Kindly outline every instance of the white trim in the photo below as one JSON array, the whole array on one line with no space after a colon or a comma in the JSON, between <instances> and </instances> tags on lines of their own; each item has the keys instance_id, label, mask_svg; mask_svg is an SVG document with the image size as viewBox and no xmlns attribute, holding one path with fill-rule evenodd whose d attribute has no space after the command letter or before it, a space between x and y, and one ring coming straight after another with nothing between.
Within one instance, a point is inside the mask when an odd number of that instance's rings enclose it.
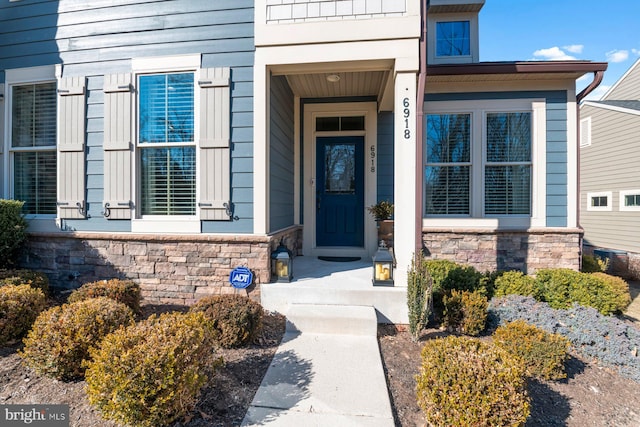
<instances>
[{"instance_id":1,"label":"white trim","mask_svg":"<svg viewBox=\"0 0 640 427\"><path fill-rule=\"evenodd\" d=\"M488 227L500 227L525 229L533 227L546 227L546 101L542 99L512 99L508 100L437 101L425 103L425 114L433 114L444 113L471 114L471 150L472 166L470 205L470 217L462 218L425 216L423 212L423 226L438 227L468 228L472 222L478 222ZM483 212L484 198L484 173L486 142L486 131L485 120L486 114L492 112L532 112L532 153L531 216L511 215L485 216Z\"/></svg>"},{"instance_id":2,"label":"white trim","mask_svg":"<svg viewBox=\"0 0 640 427\"><path fill-rule=\"evenodd\" d=\"M198 169L200 162L200 151L198 147L198 142L200 138L200 89L198 83L200 75L200 54L171 57L162 57L134 59L135 64L132 82L136 89L131 97L132 109L131 141L133 141L133 148L131 162L132 171L131 196L133 203L133 209L131 223L132 232L165 232L169 230L181 233L199 233L201 229L199 214L198 202L200 195L200 174ZM139 77L146 74L170 74L179 72L193 73L194 113L194 137L193 142L176 144L172 143L160 144L140 144L138 140L139 118ZM140 158L139 149L152 148L174 147L175 146L194 147L196 155L195 160L196 178L194 216L172 216L142 215L140 198L141 168L138 163ZM159 68L163 64L169 68Z\"/></svg>"},{"instance_id":3,"label":"white trim","mask_svg":"<svg viewBox=\"0 0 640 427\"><path fill-rule=\"evenodd\" d=\"M588 192L586 201L587 205L587 211L612 211L613 200L612 199L612 191L606 192ZM591 202L594 197L607 197L607 206L592 206Z\"/></svg>"},{"instance_id":4,"label":"white trim","mask_svg":"<svg viewBox=\"0 0 640 427\"><path fill-rule=\"evenodd\" d=\"M617 106L605 104L601 102L583 101L581 105L589 106L614 111L630 114L636 115L640 115L640 110L638 110Z\"/></svg>"},{"instance_id":5,"label":"white trim","mask_svg":"<svg viewBox=\"0 0 640 427\"><path fill-rule=\"evenodd\" d=\"M578 227L579 203L579 175L578 166L579 162L578 158L579 154L578 127L578 105L575 101L576 97L575 87L567 91L567 187L567 227ZM546 158L544 164L546 167Z\"/></svg>"},{"instance_id":6,"label":"white trim","mask_svg":"<svg viewBox=\"0 0 640 427\"><path fill-rule=\"evenodd\" d=\"M365 242L363 248L333 248L316 246L316 219L315 198L316 156L315 143L316 139L315 124L316 117L344 116L365 116L365 131L347 132L323 132L321 136L354 135L364 135L365 163L370 159L366 156L372 146L377 153L377 111L375 102L348 103L306 104L304 110L304 151L305 155L303 160L304 168L302 195L304 208L303 255L314 256L324 255L357 256L365 257L373 254L377 247L377 234L375 220L363 210L362 214L365 218L364 229ZM365 167L364 207L369 206L376 202L377 172Z\"/></svg>"},{"instance_id":7,"label":"white trim","mask_svg":"<svg viewBox=\"0 0 640 427\"><path fill-rule=\"evenodd\" d=\"M580 119L580 139L579 144L580 148L591 146L592 141L591 139L591 135L592 123L591 116ZM586 132L584 131L586 126Z\"/></svg>"},{"instance_id":8,"label":"white trim","mask_svg":"<svg viewBox=\"0 0 640 427\"><path fill-rule=\"evenodd\" d=\"M625 202L625 196L632 195L640 195L640 189L636 189L638 190L621 190L619 193L619 210L622 211L640 211L640 206L627 206Z\"/></svg>"},{"instance_id":9,"label":"white trim","mask_svg":"<svg viewBox=\"0 0 640 427\"><path fill-rule=\"evenodd\" d=\"M131 62L132 70L135 74L157 72L162 73L176 71L194 70L201 68L201 54L191 54L189 55L161 56L153 57L132 58Z\"/></svg>"},{"instance_id":10,"label":"white trim","mask_svg":"<svg viewBox=\"0 0 640 427\"><path fill-rule=\"evenodd\" d=\"M301 127L300 100L300 96L295 96L294 99L294 224L300 225L301 211L300 213L301 193L300 177L301 171L301 163L300 159L301 151L301 132L300 134Z\"/></svg>"},{"instance_id":11,"label":"white trim","mask_svg":"<svg viewBox=\"0 0 640 427\"><path fill-rule=\"evenodd\" d=\"M53 83L57 85L57 81L56 77L59 66L52 65L11 69L5 70L4 99L4 129L3 134L4 140L2 152L6 155L1 154L4 173L3 174L3 186L2 190L5 198L14 198L13 183L13 176L12 153L22 151L56 151L56 144L52 145L40 147L11 147L11 141L12 119L12 86L16 86L32 84ZM56 214L31 214L26 216L29 221L35 220L45 229L52 230L55 226ZM56 173L56 182L58 181L58 177ZM57 115L57 105L56 107L56 117Z\"/></svg>"},{"instance_id":12,"label":"white trim","mask_svg":"<svg viewBox=\"0 0 640 427\"><path fill-rule=\"evenodd\" d=\"M429 14L428 19L427 46L428 62L430 64L472 63L479 62L479 46L478 13L449 13L445 14ZM463 56L436 56L437 46L437 23L442 22L460 22L469 21L470 54Z\"/></svg>"},{"instance_id":13,"label":"white trim","mask_svg":"<svg viewBox=\"0 0 640 427\"><path fill-rule=\"evenodd\" d=\"M189 216L169 216L165 217L151 216L145 216L145 219L139 219L133 218L131 221L131 231L138 233L157 233L161 232L182 233L201 233L201 224L199 219Z\"/></svg>"}]
</instances>

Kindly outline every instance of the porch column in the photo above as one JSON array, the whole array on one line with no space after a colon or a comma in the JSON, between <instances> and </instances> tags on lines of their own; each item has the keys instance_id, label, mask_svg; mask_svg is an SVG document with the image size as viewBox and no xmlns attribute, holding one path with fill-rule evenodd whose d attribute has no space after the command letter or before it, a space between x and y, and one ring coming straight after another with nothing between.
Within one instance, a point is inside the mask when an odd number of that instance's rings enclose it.
<instances>
[{"instance_id":1,"label":"porch column","mask_svg":"<svg viewBox=\"0 0 640 427\"><path fill-rule=\"evenodd\" d=\"M268 169L269 156L268 145L269 116L267 106L268 104L269 76L263 50L257 49L255 54L253 104L254 104L253 123L254 150L253 155L253 193L254 197L253 216L253 234L265 235L269 230L268 205L269 180Z\"/></svg>"},{"instance_id":2,"label":"porch column","mask_svg":"<svg viewBox=\"0 0 640 427\"><path fill-rule=\"evenodd\" d=\"M417 175L415 158L416 148L416 80L417 74L413 72L397 73L395 80L394 113L394 248L397 265L395 273L395 286L407 286L407 271L410 266L414 251L417 246L417 239L415 227L416 201L415 196L417 185L416 179Z\"/></svg>"}]
</instances>

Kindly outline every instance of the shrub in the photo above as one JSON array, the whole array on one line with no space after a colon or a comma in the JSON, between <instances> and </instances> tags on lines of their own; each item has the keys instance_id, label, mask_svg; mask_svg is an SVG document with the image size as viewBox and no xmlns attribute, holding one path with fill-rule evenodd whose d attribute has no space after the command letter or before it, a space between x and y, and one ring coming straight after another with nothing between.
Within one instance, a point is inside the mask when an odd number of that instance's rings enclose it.
<instances>
[{"instance_id":1,"label":"shrub","mask_svg":"<svg viewBox=\"0 0 640 427\"><path fill-rule=\"evenodd\" d=\"M80 378L84 373L83 361L88 360L91 347L98 346L103 337L123 325L127 325L133 322L133 316L130 309L125 305L104 297L100 297L54 307L40 314L24 341L25 345L21 353L28 365L38 372L62 380L70 380Z\"/></svg>"},{"instance_id":2,"label":"shrub","mask_svg":"<svg viewBox=\"0 0 640 427\"><path fill-rule=\"evenodd\" d=\"M427 326L431 309L432 295L432 281L424 261L422 254L415 254L412 262L411 267L408 273L408 281L407 298L408 306L409 328L411 336L413 341L418 341L420 333Z\"/></svg>"},{"instance_id":3,"label":"shrub","mask_svg":"<svg viewBox=\"0 0 640 427\"><path fill-rule=\"evenodd\" d=\"M463 266L452 261L439 259L426 261L427 268L433 280L433 291L442 295L448 291L452 290L471 291L478 290L482 274L470 266Z\"/></svg>"},{"instance_id":4,"label":"shrub","mask_svg":"<svg viewBox=\"0 0 640 427\"><path fill-rule=\"evenodd\" d=\"M21 212L24 202L13 200L8 200L0 199L0 268L5 268L16 264L17 258L27 238L26 231L27 227L27 223Z\"/></svg>"},{"instance_id":5,"label":"shrub","mask_svg":"<svg viewBox=\"0 0 640 427\"><path fill-rule=\"evenodd\" d=\"M488 301L479 291L474 292L460 291L453 290L450 295L444 297L444 325L455 331L466 335L477 336L485 329L487 316Z\"/></svg>"},{"instance_id":6,"label":"shrub","mask_svg":"<svg viewBox=\"0 0 640 427\"><path fill-rule=\"evenodd\" d=\"M131 281L115 279L103 280L84 284L79 288L75 290L69 295L68 302L74 302L101 296L107 297L127 305L135 313L139 313L140 309L141 291L139 285Z\"/></svg>"},{"instance_id":7,"label":"shrub","mask_svg":"<svg viewBox=\"0 0 640 427\"><path fill-rule=\"evenodd\" d=\"M582 254L582 267L581 271L586 273L603 272L607 272L609 265L609 259L604 259L594 255Z\"/></svg>"},{"instance_id":8,"label":"shrub","mask_svg":"<svg viewBox=\"0 0 640 427\"><path fill-rule=\"evenodd\" d=\"M507 322L522 319L529 323L541 328L550 333L561 334L570 340L573 351L587 358L594 358L604 365L616 368L620 374L635 381L640 382L640 358L637 353L640 348L640 330L630 324L612 316L604 316L592 308L576 305L567 310L557 310L552 308L546 303L536 301L532 298L515 295L511 295L501 298L495 298L491 301L489 310L492 326Z\"/></svg>"},{"instance_id":9,"label":"shrub","mask_svg":"<svg viewBox=\"0 0 640 427\"><path fill-rule=\"evenodd\" d=\"M21 339L31 327L33 323L46 306L46 298L43 292L28 285L8 285L4 286L0 286L0 345L4 345L8 342Z\"/></svg>"},{"instance_id":10,"label":"shrub","mask_svg":"<svg viewBox=\"0 0 640 427\"><path fill-rule=\"evenodd\" d=\"M190 309L194 312L203 312L210 322L216 342L223 348L233 348L248 344L254 340L261 331L264 313L261 305L245 296L230 294L205 297L196 302Z\"/></svg>"},{"instance_id":11,"label":"shrub","mask_svg":"<svg viewBox=\"0 0 640 427\"><path fill-rule=\"evenodd\" d=\"M630 302L628 287L624 281L602 273L582 273L567 269L544 269L537 272L536 283L540 287L543 300L549 303L551 307L559 309L567 309L574 303L594 308L603 314L610 314L624 310Z\"/></svg>"},{"instance_id":12,"label":"shrub","mask_svg":"<svg viewBox=\"0 0 640 427\"><path fill-rule=\"evenodd\" d=\"M532 296L537 299L540 299L541 295L540 289L536 285L535 280L531 277L526 275L519 271L508 271L496 278L494 296L498 297L513 294L528 296Z\"/></svg>"},{"instance_id":13,"label":"shrub","mask_svg":"<svg viewBox=\"0 0 640 427\"><path fill-rule=\"evenodd\" d=\"M549 333L522 320L516 320L498 328L495 332L493 338L494 344L524 361L528 376L548 380L565 378L564 364L568 357L569 340L561 335Z\"/></svg>"},{"instance_id":14,"label":"shrub","mask_svg":"<svg viewBox=\"0 0 640 427\"><path fill-rule=\"evenodd\" d=\"M104 338L100 348L92 350L92 361L87 363L86 379L89 402L98 408L104 418L123 424L147 427L167 425L191 411L196 404L199 391L213 370L213 344L206 325L207 321L203 313L191 313L183 314L174 312L152 317L135 325L120 329Z\"/></svg>"},{"instance_id":15,"label":"shrub","mask_svg":"<svg viewBox=\"0 0 640 427\"><path fill-rule=\"evenodd\" d=\"M526 393L523 363L503 350L474 338L450 336L428 341L423 348L421 353L422 361L420 372L417 378L417 402L425 413L428 424L435 426L523 426L530 412L529 398Z\"/></svg>"},{"instance_id":16,"label":"shrub","mask_svg":"<svg viewBox=\"0 0 640 427\"><path fill-rule=\"evenodd\" d=\"M26 269L5 269L0 271L0 286L5 285L17 285L26 284L39 289L45 294L45 296L49 294L49 278L43 273Z\"/></svg>"}]
</instances>

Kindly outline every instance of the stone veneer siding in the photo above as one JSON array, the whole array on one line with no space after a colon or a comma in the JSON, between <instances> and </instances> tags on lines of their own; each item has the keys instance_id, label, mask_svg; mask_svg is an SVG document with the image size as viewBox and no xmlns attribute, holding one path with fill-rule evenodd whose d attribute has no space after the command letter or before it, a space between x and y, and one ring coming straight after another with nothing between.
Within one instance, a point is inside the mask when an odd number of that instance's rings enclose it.
<instances>
[{"instance_id":1,"label":"stone veneer siding","mask_svg":"<svg viewBox=\"0 0 640 427\"><path fill-rule=\"evenodd\" d=\"M609 263L607 273L623 277L629 280L640 280L640 253L628 252L616 250L612 250L607 248L599 248L584 244L583 247L584 254L590 255L594 255L594 250L600 250L608 253Z\"/></svg>"},{"instance_id":2,"label":"stone veneer siding","mask_svg":"<svg viewBox=\"0 0 640 427\"><path fill-rule=\"evenodd\" d=\"M270 254L282 239L296 255L300 231L297 227L293 227L270 236L236 235L168 235L92 233L75 232L71 233L35 233L30 235L21 266L47 273L52 286L70 289L76 288L85 283L98 280L116 278L133 280L141 286L144 302L184 305L190 305L202 296L230 293L250 294L251 298L259 298L259 284L270 281ZM237 266L246 266L254 272L254 284L246 290L237 290L229 284L229 274Z\"/></svg>"},{"instance_id":3,"label":"stone veneer siding","mask_svg":"<svg viewBox=\"0 0 640 427\"><path fill-rule=\"evenodd\" d=\"M503 270L518 270L531 274L542 268L568 268L576 270L580 269L582 229L550 229L519 231L473 230L457 231L449 229L434 229L424 228L423 233L423 242L427 256L434 259L446 259L474 267L481 272Z\"/></svg>"}]
</instances>

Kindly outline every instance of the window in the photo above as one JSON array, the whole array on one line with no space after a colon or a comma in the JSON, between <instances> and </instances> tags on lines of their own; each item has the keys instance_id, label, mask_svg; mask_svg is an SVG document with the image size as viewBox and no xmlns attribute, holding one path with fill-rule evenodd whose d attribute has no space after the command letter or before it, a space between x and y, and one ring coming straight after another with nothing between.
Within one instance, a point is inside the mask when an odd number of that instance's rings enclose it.
<instances>
[{"instance_id":1,"label":"window","mask_svg":"<svg viewBox=\"0 0 640 427\"><path fill-rule=\"evenodd\" d=\"M620 191L620 211L640 211L640 190L627 190L625 191Z\"/></svg>"},{"instance_id":2,"label":"window","mask_svg":"<svg viewBox=\"0 0 640 427\"><path fill-rule=\"evenodd\" d=\"M586 147L591 145L591 117L588 117L580 120L580 147Z\"/></svg>"},{"instance_id":3,"label":"window","mask_svg":"<svg viewBox=\"0 0 640 427\"><path fill-rule=\"evenodd\" d=\"M546 145L544 138L546 131L545 101L539 100L504 100L500 101L459 101L427 103L425 150L424 213L431 225L465 225L517 227L537 225L544 226L546 222L545 208L546 168L544 164ZM542 136L536 141L536 135Z\"/></svg>"},{"instance_id":4,"label":"window","mask_svg":"<svg viewBox=\"0 0 640 427\"><path fill-rule=\"evenodd\" d=\"M10 147L12 174L12 198L25 201L23 209L25 214L56 214L56 82L51 82L30 84L17 84L11 86L11 128Z\"/></svg>"},{"instance_id":5,"label":"window","mask_svg":"<svg viewBox=\"0 0 640 427\"><path fill-rule=\"evenodd\" d=\"M139 125L138 143L140 162L140 202L142 215L196 215L196 147L194 137L194 73L181 73L143 75L139 76Z\"/></svg>"},{"instance_id":6,"label":"window","mask_svg":"<svg viewBox=\"0 0 640 427\"><path fill-rule=\"evenodd\" d=\"M427 116L427 163L425 172L426 186L426 215L470 215L470 199L471 142L470 136L471 128L471 114L437 114Z\"/></svg>"},{"instance_id":7,"label":"window","mask_svg":"<svg viewBox=\"0 0 640 427\"><path fill-rule=\"evenodd\" d=\"M612 192L595 192L593 193L587 193L587 211L612 211Z\"/></svg>"},{"instance_id":8,"label":"window","mask_svg":"<svg viewBox=\"0 0 640 427\"><path fill-rule=\"evenodd\" d=\"M441 57L447 57L470 56L471 52L470 37L470 21L451 21L449 22L437 22L436 27L436 56Z\"/></svg>"}]
</instances>

